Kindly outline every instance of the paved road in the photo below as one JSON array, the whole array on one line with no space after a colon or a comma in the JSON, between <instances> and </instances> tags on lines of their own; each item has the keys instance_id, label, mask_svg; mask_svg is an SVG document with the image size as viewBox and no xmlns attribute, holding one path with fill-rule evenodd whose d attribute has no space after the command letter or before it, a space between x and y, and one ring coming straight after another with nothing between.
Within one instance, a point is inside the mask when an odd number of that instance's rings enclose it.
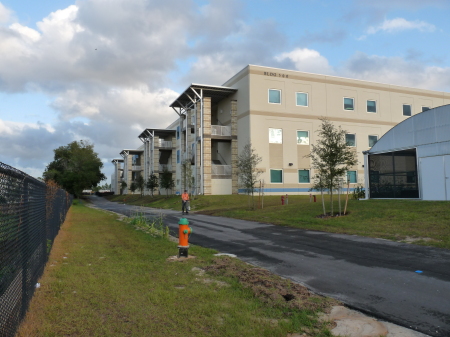
<instances>
[{"instance_id":1,"label":"paved road","mask_svg":"<svg viewBox=\"0 0 450 337\"><path fill-rule=\"evenodd\" d=\"M188 219L193 230L190 243L216 249L221 252L236 254L239 258L254 265L260 266L282 276L304 285L315 292L338 299L356 309L374 316L432 336L450 337L450 251L363 237L325 233L270 225L254 222L195 214L189 214ZM140 210L149 216L164 214L165 222L176 236L181 212L141 208ZM109 202L103 198L90 197L97 207L128 215L136 211L136 207Z\"/></svg>"}]
</instances>

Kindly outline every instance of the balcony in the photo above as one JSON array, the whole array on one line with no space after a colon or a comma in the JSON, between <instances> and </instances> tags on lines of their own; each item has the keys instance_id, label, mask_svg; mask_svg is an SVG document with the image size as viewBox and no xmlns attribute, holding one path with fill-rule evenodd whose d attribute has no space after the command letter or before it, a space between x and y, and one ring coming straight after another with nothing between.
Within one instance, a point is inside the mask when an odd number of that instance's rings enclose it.
<instances>
[{"instance_id":1,"label":"balcony","mask_svg":"<svg viewBox=\"0 0 450 337\"><path fill-rule=\"evenodd\" d=\"M212 125L211 126L211 135L214 136L231 136L231 126Z\"/></svg>"},{"instance_id":2,"label":"balcony","mask_svg":"<svg viewBox=\"0 0 450 337\"><path fill-rule=\"evenodd\" d=\"M140 165L132 165L132 171L140 171L142 170L142 166Z\"/></svg>"},{"instance_id":3,"label":"balcony","mask_svg":"<svg viewBox=\"0 0 450 337\"><path fill-rule=\"evenodd\" d=\"M171 170L172 172L172 165L170 164L159 164L159 171L164 171L166 170L170 172Z\"/></svg>"},{"instance_id":4,"label":"balcony","mask_svg":"<svg viewBox=\"0 0 450 337\"><path fill-rule=\"evenodd\" d=\"M212 164L211 169L211 171L212 175L229 176L231 176L232 172L232 166L230 165L218 165Z\"/></svg>"},{"instance_id":5,"label":"balcony","mask_svg":"<svg viewBox=\"0 0 450 337\"><path fill-rule=\"evenodd\" d=\"M157 147L164 148L170 148L174 147L172 145L172 141L166 141L159 139L159 141L155 143L156 148Z\"/></svg>"}]
</instances>

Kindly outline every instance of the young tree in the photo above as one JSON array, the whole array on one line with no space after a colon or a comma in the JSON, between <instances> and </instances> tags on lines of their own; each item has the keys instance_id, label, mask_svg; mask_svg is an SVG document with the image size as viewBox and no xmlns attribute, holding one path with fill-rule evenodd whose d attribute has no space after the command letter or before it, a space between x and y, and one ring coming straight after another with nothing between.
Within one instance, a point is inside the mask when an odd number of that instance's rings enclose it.
<instances>
[{"instance_id":1,"label":"young tree","mask_svg":"<svg viewBox=\"0 0 450 337\"><path fill-rule=\"evenodd\" d=\"M72 142L65 146L62 146L54 150L54 160L48 164L43 174L45 181L53 180L67 191L72 194L77 198L82 195L82 190L97 186L100 182L106 178L101 171L103 164L94 150L94 146L88 142L83 140Z\"/></svg>"},{"instance_id":2,"label":"young tree","mask_svg":"<svg viewBox=\"0 0 450 337\"><path fill-rule=\"evenodd\" d=\"M167 168L164 168L164 169L161 175L160 182L160 187L166 189L166 195L168 198L168 191L169 189L173 189L175 185L174 181L172 178L172 174L173 173L169 172Z\"/></svg>"},{"instance_id":3,"label":"young tree","mask_svg":"<svg viewBox=\"0 0 450 337\"><path fill-rule=\"evenodd\" d=\"M130 188L129 188L132 193L134 193L138 188L138 187L137 183L133 181L130 185Z\"/></svg>"},{"instance_id":4,"label":"young tree","mask_svg":"<svg viewBox=\"0 0 450 337\"><path fill-rule=\"evenodd\" d=\"M120 192L121 196L123 193L123 191L126 187L127 189L127 184L123 179L120 184L120 189L121 187Z\"/></svg>"},{"instance_id":5,"label":"young tree","mask_svg":"<svg viewBox=\"0 0 450 337\"><path fill-rule=\"evenodd\" d=\"M192 189L194 184L194 180L191 161L188 159L182 163L181 169L182 167L182 171L181 173L184 189L188 190L190 192Z\"/></svg>"},{"instance_id":6,"label":"young tree","mask_svg":"<svg viewBox=\"0 0 450 337\"><path fill-rule=\"evenodd\" d=\"M143 196L144 191L145 181L142 175L140 174L139 174L135 182L137 186L137 189L139 189L141 193L141 196Z\"/></svg>"},{"instance_id":7,"label":"young tree","mask_svg":"<svg viewBox=\"0 0 450 337\"><path fill-rule=\"evenodd\" d=\"M252 196L252 200L253 202L254 190L255 186L257 182L258 176L262 173L255 167L263 160L256 152L254 148L253 149L250 143L245 146L241 153L238 157L237 167L239 175L239 183L245 190L247 194Z\"/></svg>"},{"instance_id":8,"label":"young tree","mask_svg":"<svg viewBox=\"0 0 450 337\"><path fill-rule=\"evenodd\" d=\"M151 191L151 195L153 198L154 192L154 190L159 186L158 177L153 173L151 174L150 174L149 178L146 183L146 187Z\"/></svg>"},{"instance_id":9,"label":"young tree","mask_svg":"<svg viewBox=\"0 0 450 337\"><path fill-rule=\"evenodd\" d=\"M310 154L306 156L312 159L312 166L315 170L314 180L312 189L322 191L326 189L330 192L331 214L333 216L333 192L338 186L338 179L344 176L351 167L357 164L356 152L352 148L347 146L345 137L346 131L341 129L341 127L337 128L329 121L325 118L321 118L322 123L320 129L317 130L319 137L316 145L311 145L312 148Z\"/></svg>"}]
</instances>

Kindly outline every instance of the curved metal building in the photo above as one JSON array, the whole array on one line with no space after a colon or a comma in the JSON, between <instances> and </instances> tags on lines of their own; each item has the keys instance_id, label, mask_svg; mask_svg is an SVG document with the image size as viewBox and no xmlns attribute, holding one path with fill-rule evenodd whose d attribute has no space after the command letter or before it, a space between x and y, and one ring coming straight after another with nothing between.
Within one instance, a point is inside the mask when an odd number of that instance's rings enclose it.
<instances>
[{"instance_id":1,"label":"curved metal building","mask_svg":"<svg viewBox=\"0 0 450 337\"><path fill-rule=\"evenodd\" d=\"M370 198L413 198L425 200L450 200L450 105L444 105L415 115L405 120L392 128L368 151L364 152L365 158L364 162L366 195Z\"/></svg>"}]
</instances>

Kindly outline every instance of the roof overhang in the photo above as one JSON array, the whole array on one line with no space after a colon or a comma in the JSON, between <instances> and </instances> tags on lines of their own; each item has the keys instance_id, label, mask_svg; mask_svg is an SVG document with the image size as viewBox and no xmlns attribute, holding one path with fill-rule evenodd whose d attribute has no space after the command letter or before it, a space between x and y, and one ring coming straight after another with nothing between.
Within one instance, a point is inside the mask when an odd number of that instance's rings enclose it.
<instances>
[{"instance_id":1,"label":"roof overhang","mask_svg":"<svg viewBox=\"0 0 450 337\"><path fill-rule=\"evenodd\" d=\"M211 98L211 104L213 105L219 102L223 99L238 91L237 89L228 87L220 86L215 86L199 84L194 84L193 82L170 106L180 115L188 109L194 108L196 103L200 101L205 97Z\"/></svg>"},{"instance_id":2,"label":"roof overhang","mask_svg":"<svg viewBox=\"0 0 450 337\"><path fill-rule=\"evenodd\" d=\"M156 135L159 136L166 136L175 135L176 131L176 130L167 129L163 129L147 128L138 136L139 139L144 142L147 139Z\"/></svg>"},{"instance_id":3,"label":"roof overhang","mask_svg":"<svg viewBox=\"0 0 450 337\"><path fill-rule=\"evenodd\" d=\"M130 149L123 149L120 153L121 156L124 157L124 155L135 154L139 154L144 152L144 150Z\"/></svg>"}]
</instances>

